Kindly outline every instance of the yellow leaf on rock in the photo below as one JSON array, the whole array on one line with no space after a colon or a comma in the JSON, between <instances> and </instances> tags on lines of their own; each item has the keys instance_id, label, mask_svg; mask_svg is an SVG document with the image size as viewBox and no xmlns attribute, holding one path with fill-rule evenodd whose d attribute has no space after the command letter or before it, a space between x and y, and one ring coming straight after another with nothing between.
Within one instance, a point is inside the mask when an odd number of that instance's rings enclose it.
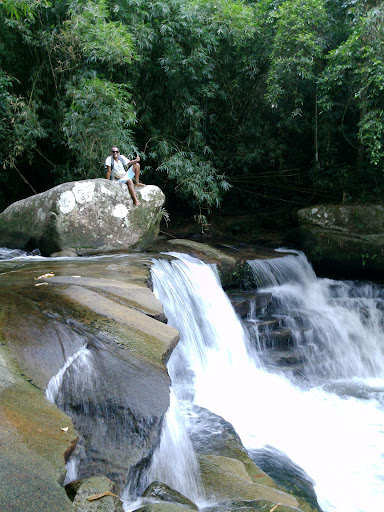
<instances>
[{"instance_id":1,"label":"yellow leaf on rock","mask_svg":"<svg viewBox=\"0 0 384 512\"><path fill-rule=\"evenodd\" d=\"M51 272L47 273L35 278L35 280L51 277L53 277L55 274Z\"/></svg>"},{"instance_id":2,"label":"yellow leaf on rock","mask_svg":"<svg viewBox=\"0 0 384 512\"><path fill-rule=\"evenodd\" d=\"M92 495L88 497L87 498L88 501L93 501L101 498L105 496L113 496L119 498L119 496L108 491L101 493L93 495Z\"/></svg>"}]
</instances>

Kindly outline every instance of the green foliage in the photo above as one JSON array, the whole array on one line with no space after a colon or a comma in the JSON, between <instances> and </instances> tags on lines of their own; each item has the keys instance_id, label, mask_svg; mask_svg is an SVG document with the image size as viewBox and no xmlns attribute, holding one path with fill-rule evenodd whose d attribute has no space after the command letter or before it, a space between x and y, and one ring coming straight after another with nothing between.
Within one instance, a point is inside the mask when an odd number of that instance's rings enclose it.
<instances>
[{"instance_id":1,"label":"green foliage","mask_svg":"<svg viewBox=\"0 0 384 512\"><path fill-rule=\"evenodd\" d=\"M359 137L366 147L366 150L370 163L375 166L379 166L382 172L384 172L384 113L383 109L378 111L371 111L367 113L359 124L360 128L359 133Z\"/></svg>"},{"instance_id":2,"label":"green foliage","mask_svg":"<svg viewBox=\"0 0 384 512\"><path fill-rule=\"evenodd\" d=\"M362 253L361 256L361 262L363 267L372 262L374 262L374 260L378 258L378 254L376 253Z\"/></svg>"},{"instance_id":3,"label":"green foliage","mask_svg":"<svg viewBox=\"0 0 384 512\"><path fill-rule=\"evenodd\" d=\"M49 7L50 3L46 0L2 0L0 6L6 13L6 14L12 18L20 19L22 17L32 20L36 17L36 11L38 7Z\"/></svg>"},{"instance_id":4,"label":"green foliage","mask_svg":"<svg viewBox=\"0 0 384 512\"><path fill-rule=\"evenodd\" d=\"M209 208L219 205L222 198L222 193L231 186L225 180L225 175L219 175L217 171L209 160L205 162L201 156L191 152L187 153L182 151L179 151L163 160L158 170L167 173L169 178L177 183L177 188L184 199L191 200L195 206L201 207L202 206Z\"/></svg>"},{"instance_id":5,"label":"green foliage","mask_svg":"<svg viewBox=\"0 0 384 512\"><path fill-rule=\"evenodd\" d=\"M363 9L359 9L357 19L347 40L330 52L328 59L329 63L322 76L322 103L323 107L331 118L338 116L347 142L359 150L360 154L364 153L369 163L382 172L384 168L383 127L382 129L384 101L384 9L382 5L368 9L365 4Z\"/></svg>"},{"instance_id":6,"label":"green foliage","mask_svg":"<svg viewBox=\"0 0 384 512\"><path fill-rule=\"evenodd\" d=\"M38 139L45 137L45 132L39 121L36 104L32 101L28 101L24 98L16 95L12 92L13 86L12 80L5 72L0 69L0 117L2 121L0 124L0 160L3 170L0 175L3 180L7 180L8 171L15 169L18 162L21 158L30 158L36 148Z\"/></svg>"},{"instance_id":7,"label":"green foliage","mask_svg":"<svg viewBox=\"0 0 384 512\"><path fill-rule=\"evenodd\" d=\"M63 24L64 28L63 33L66 46L65 51L79 60L78 64L89 65L101 64L104 72L112 72L116 67L131 63L134 54L132 39L130 35L122 24L117 22L108 21L109 14L106 4L104 0L90 2L72 2L70 9L70 19Z\"/></svg>"},{"instance_id":8,"label":"green foliage","mask_svg":"<svg viewBox=\"0 0 384 512\"><path fill-rule=\"evenodd\" d=\"M268 92L267 97L272 106L276 108L283 99L287 98L293 117L302 114L302 106L308 85L304 82L316 82L319 67L319 63L325 49L324 34L327 18L323 0L289 0L282 3L277 11L273 13L274 21L276 25L276 34L274 38L271 56L271 64L268 76Z\"/></svg>"},{"instance_id":9,"label":"green foliage","mask_svg":"<svg viewBox=\"0 0 384 512\"><path fill-rule=\"evenodd\" d=\"M76 0L49 2L42 0L3 0L0 5L0 21L5 28L0 45L0 157L2 168L0 175L9 192L15 187L9 181L9 170L17 168L41 192L59 181L103 176L103 161L113 143L128 155L134 147L139 149L148 179L160 185L169 198L188 208L203 222L214 208L243 211L278 201L299 205L317 200L360 200L380 198L384 192L383 114L384 110L383 7L380 1L325 0Z\"/></svg>"},{"instance_id":10,"label":"green foliage","mask_svg":"<svg viewBox=\"0 0 384 512\"><path fill-rule=\"evenodd\" d=\"M100 177L105 158L109 153L110 147L118 141L122 151L127 149L131 150L133 145L132 137L129 127L135 122L135 116L126 87L94 77L88 78L82 77L67 85L67 95L71 100L71 105L65 113L62 128L67 141L68 147L78 155L75 168L70 170L68 175L61 173L60 181L66 181L73 178L82 179Z\"/></svg>"}]
</instances>

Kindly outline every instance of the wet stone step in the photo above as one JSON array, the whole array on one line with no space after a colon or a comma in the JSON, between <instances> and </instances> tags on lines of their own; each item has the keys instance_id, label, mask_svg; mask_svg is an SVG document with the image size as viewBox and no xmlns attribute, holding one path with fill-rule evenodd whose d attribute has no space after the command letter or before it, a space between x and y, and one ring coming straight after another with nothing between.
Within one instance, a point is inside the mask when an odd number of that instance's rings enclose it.
<instances>
[{"instance_id":1,"label":"wet stone step","mask_svg":"<svg viewBox=\"0 0 384 512\"><path fill-rule=\"evenodd\" d=\"M305 358L301 355L294 351L289 351L289 352L277 350L269 350L266 358L269 362L274 363L280 366L288 366L293 367L291 366L301 365L305 363Z\"/></svg>"},{"instance_id":2,"label":"wet stone step","mask_svg":"<svg viewBox=\"0 0 384 512\"><path fill-rule=\"evenodd\" d=\"M279 368L278 369L283 372L288 372L292 374L302 375L305 364L305 358L301 355L297 353L293 348L288 351L272 350L268 350L261 354L261 358L266 367L271 370Z\"/></svg>"},{"instance_id":3,"label":"wet stone step","mask_svg":"<svg viewBox=\"0 0 384 512\"><path fill-rule=\"evenodd\" d=\"M234 295L230 296L231 303L235 311L240 317L245 319L250 313L253 309L257 313L259 313L265 309L268 305L272 297L272 293L256 293L256 295L254 291L248 293L244 293L240 295Z\"/></svg>"},{"instance_id":4,"label":"wet stone step","mask_svg":"<svg viewBox=\"0 0 384 512\"><path fill-rule=\"evenodd\" d=\"M294 346L294 342L291 330L287 328L283 328L274 331L266 332L259 332L259 344L263 347L267 349L280 348L288 348Z\"/></svg>"},{"instance_id":5,"label":"wet stone step","mask_svg":"<svg viewBox=\"0 0 384 512\"><path fill-rule=\"evenodd\" d=\"M280 326L280 320L274 319L270 320L259 322L257 324L258 333L264 333L266 334L271 333L278 330Z\"/></svg>"}]
</instances>

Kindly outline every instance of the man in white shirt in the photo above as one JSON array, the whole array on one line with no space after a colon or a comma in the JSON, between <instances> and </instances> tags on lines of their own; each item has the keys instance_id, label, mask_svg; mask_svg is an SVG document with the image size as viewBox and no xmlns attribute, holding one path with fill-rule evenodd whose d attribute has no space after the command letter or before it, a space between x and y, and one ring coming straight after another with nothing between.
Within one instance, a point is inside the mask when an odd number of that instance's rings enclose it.
<instances>
[{"instance_id":1,"label":"man in white shirt","mask_svg":"<svg viewBox=\"0 0 384 512\"><path fill-rule=\"evenodd\" d=\"M121 156L118 147L112 147L111 154L105 161L106 173L106 179L110 179L112 174L112 181L119 183L125 183L127 187L135 205L138 206L141 204L138 200L135 191L132 179L134 176L136 186L144 186L145 184L139 181L140 173L140 158L138 155L134 160L130 160L122 154ZM125 166L129 166L127 170Z\"/></svg>"}]
</instances>

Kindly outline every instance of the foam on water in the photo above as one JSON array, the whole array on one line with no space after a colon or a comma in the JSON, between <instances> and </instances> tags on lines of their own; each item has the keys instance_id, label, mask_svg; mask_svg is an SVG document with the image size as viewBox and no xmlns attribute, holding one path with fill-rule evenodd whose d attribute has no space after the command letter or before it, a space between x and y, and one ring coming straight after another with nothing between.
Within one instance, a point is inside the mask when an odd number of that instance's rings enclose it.
<instances>
[{"instance_id":1,"label":"foam on water","mask_svg":"<svg viewBox=\"0 0 384 512\"><path fill-rule=\"evenodd\" d=\"M268 266L279 265L280 277L265 284L276 299L279 315L292 319L302 314L312 322L312 330L317 332L309 341L322 347L319 358L327 360L310 386L302 388L282 374L270 373L263 368L259 359L250 353L247 336L212 268L188 256L174 254L174 261L157 261L152 269L154 290L164 307L169 323L180 331L181 339L169 362L169 370L177 397L208 409L232 423L246 447L251 450L266 446L272 446L284 452L314 480L319 503L325 512L373 512L384 509L384 411L378 398L384 374L384 367L380 343L384 334L380 302L382 292L368 284L356 289L351 284L317 279L303 255L289 256L290 279L285 275L283 259ZM340 376L344 376L342 394L330 392ZM350 383L363 393L363 397L351 396L345 391ZM309 339L301 338L304 347ZM300 260L305 264L300 272Z\"/></svg>"},{"instance_id":2,"label":"foam on water","mask_svg":"<svg viewBox=\"0 0 384 512\"><path fill-rule=\"evenodd\" d=\"M170 406L166 416L159 448L154 455L152 463L147 475L147 485L156 480L167 484L171 487L177 490L194 502L200 505L204 503L198 463L192 447L192 444L186 430L183 416L179 408L178 401L173 391L171 391L170 402Z\"/></svg>"}]
</instances>

